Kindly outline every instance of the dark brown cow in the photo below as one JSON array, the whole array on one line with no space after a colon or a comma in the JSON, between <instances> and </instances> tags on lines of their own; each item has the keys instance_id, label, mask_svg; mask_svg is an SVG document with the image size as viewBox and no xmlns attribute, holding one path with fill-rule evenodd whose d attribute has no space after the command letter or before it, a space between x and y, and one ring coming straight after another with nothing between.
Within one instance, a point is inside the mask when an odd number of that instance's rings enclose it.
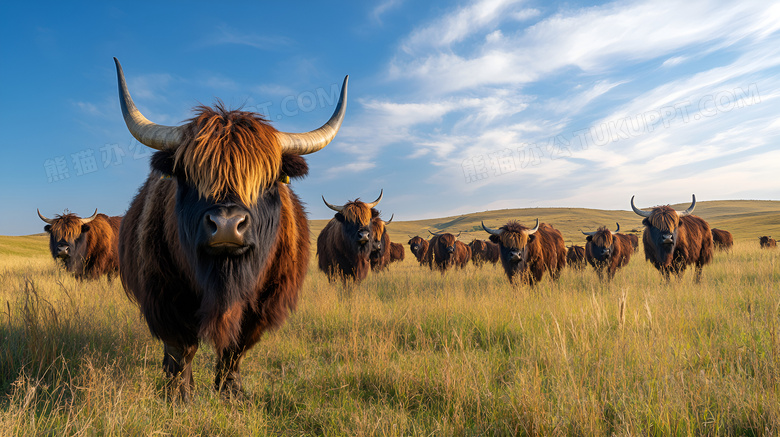
<instances>
[{"instance_id":1,"label":"dark brown cow","mask_svg":"<svg viewBox=\"0 0 780 437\"><path fill-rule=\"evenodd\" d=\"M777 247L776 240L769 236L761 236L763 237L759 237L760 247L763 248L775 248Z\"/></svg>"},{"instance_id":2,"label":"dark brown cow","mask_svg":"<svg viewBox=\"0 0 780 437\"><path fill-rule=\"evenodd\" d=\"M620 228L619 224L617 224L617 229L614 233L606 227L600 227L597 231L591 232L582 232L586 237L585 255L587 261L596 271L599 279L603 279L604 271L606 268L607 279L611 280L619 268L627 265L634 250L631 244L630 238L626 235L618 233Z\"/></svg>"},{"instance_id":3,"label":"dark brown cow","mask_svg":"<svg viewBox=\"0 0 780 437\"><path fill-rule=\"evenodd\" d=\"M318 266L328 277L331 282L340 279L345 283L350 281L359 282L366 277L371 268L369 256L372 250L372 219L378 216L378 212L374 207L381 201L382 191L378 199L371 203L365 203L357 199L340 206L331 205L322 197L326 205L336 212L334 218L329 221L317 238L317 246Z\"/></svg>"},{"instance_id":4,"label":"dark brown cow","mask_svg":"<svg viewBox=\"0 0 780 437\"><path fill-rule=\"evenodd\" d=\"M74 274L77 279L96 279L105 274L110 279L119 272L118 245L119 229L122 217L118 216L110 217L104 214L98 214L96 209L94 214L87 218L81 218L69 212L52 219L47 218L38 211L39 218L48 224L43 228L50 235L50 250L54 259L62 262L66 270Z\"/></svg>"},{"instance_id":5,"label":"dark brown cow","mask_svg":"<svg viewBox=\"0 0 780 437\"><path fill-rule=\"evenodd\" d=\"M495 264L500 260L500 250L498 245L492 242L485 240L475 239L470 243L468 245L472 252L472 262L479 267L488 262Z\"/></svg>"},{"instance_id":6,"label":"dark brown cow","mask_svg":"<svg viewBox=\"0 0 780 437\"><path fill-rule=\"evenodd\" d=\"M415 236L410 238L408 242L411 251L421 265L425 264L425 254L427 253L429 246L429 241L422 238L423 237Z\"/></svg>"},{"instance_id":7,"label":"dark brown cow","mask_svg":"<svg viewBox=\"0 0 780 437\"><path fill-rule=\"evenodd\" d=\"M391 242L390 245L390 262L403 261L405 258L405 250L403 244Z\"/></svg>"},{"instance_id":8,"label":"dark brown cow","mask_svg":"<svg viewBox=\"0 0 780 437\"><path fill-rule=\"evenodd\" d=\"M639 244L639 240L637 235L635 234L625 234L627 238L628 238L630 242L634 252L638 252Z\"/></svg>"},{"instance_id":9,"label":"dark brown cow","mask_svg":"<svg viewBox=\"0 0 780 437\"><path fill-rule=\"evenodd\" d=\"M558 280L561 269L566 265L566 250L563 238L560 232L546 223L539 223L537 218L536 226L532 229L527 228L516 221L511 221L497 230L489 228L482 223L483 229L491 235L490 240L499 245L502 264L510 283L514 283L515 276L520 275L522 281L532 285L541 280L545 271L549 272L552 280Z\"/></svg>"},{"instance_id":10,"label":"dark brown cow","mask_svg":"<svg viewBox=\"0 0 780 437\"><path fill-rule=\"evenodd\" d=\"M711 230L713 239L714 248L720 250L724 251L728 250L733 247L733 238L730 232L724 230L712 228Z\"/></svg>"},{"instance_id":11,"label":"dark brown cow","mask_svg":"<svg viewBox=\"0 0 780 437\"><path fill-rule=\"evenodd\" d=\"M585 247L577 245L573 245L567 249L567 265L573 268L578 269L583 269L587 264L585 253Z\"/></svg>"},{"instance_id":12,"label":"dark brown cow","mask_svg":"<svg viewBox=\"0 0 780 437\"><path fill-rule=\"evenodd\" d=\"M696 201L694 194L690 207L684 211L677 212L669 206L658 206L649 211L645 211L635 208L632 195L631 206L635 213L643 217L645 228L643 235L643 243L646 260L652 263L667 280L674 273L680 278L688 265L692 263L695 267L695 280L700 282L702 267L712 261L713 253L713 242L711 230L707 222L699 217L691 214L694 209Z\"/></svg>"},{"instance_id":13,"label":"dark brown cow","mask_svg":"<svg viewBox=\"0 0 780 437\"><path fill-rule=\"evenodd\" d=\"M424 264L433 270L439 270L442 274L447 270L454 267L463 268L467 265L471 258L471 250L467 245L457 240L457 236L450 233L430 233L434 236L430 240L428 249L424 257Z\"/></svg>"},{"instance_id":14,"label":"dark brown cow","mask_svg":"<svg viewBox=\"0 0 780 437\"><path fill-rule=\"evenodd\" d=\"M345 79L336 109L326 125L307 133L284 133L276 130L257 113L226 110L220 102L214 108L198 107L194 117L185 125L174 127L157 125L146 119L136 108L129 94L119 62L115 60L119 84L120 104L129 131L141 144L160 150L151 158L151 172L131 204L120 230L119 254L121 279L128 296L137 302L153 335L164 342L163 367L174 397L187 399L194 384L191 363L202 338L213 345L217 358L215 366L215 388L227 396L241 393L240 363L248 350L259 341L265 331L279 327L295 308L310 256L308 223L302 204L288 185L289 177L303 177L309 170L302 156L320 150L334 138L344 118L347 80Z\"/></svg>"},{"instance_id":15,"label":"dark brown cow","mask_svg":"<svg viewBox=\"0 0 780 437\"><path fill-rule=\"evenodd\" d=\"M392 222L393 217L392 215L389 221L385 222L379 217L378 211L376 216L371 219L371 238L372 249L369 258L372 271L378 272L384 270L389 265L391 261L390 238L385 226Z\"/></svg>"}]
</instances>

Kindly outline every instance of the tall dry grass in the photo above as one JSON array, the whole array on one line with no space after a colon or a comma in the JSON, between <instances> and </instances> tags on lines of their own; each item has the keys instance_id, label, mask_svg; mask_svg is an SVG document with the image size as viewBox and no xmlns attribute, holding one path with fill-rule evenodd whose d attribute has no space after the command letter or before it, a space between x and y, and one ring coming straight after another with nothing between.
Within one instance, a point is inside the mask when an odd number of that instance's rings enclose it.
<instances>
[{"instance_id":1,"label":"tall dry grass","mask_svg":"<svg viewBox=\"0 0 780 437\"><path fill-rule=\"evenodd\" d=\"M278 435L780 435L780 332L780 268L777 251L762 251L752 242L738 242L732 253L718 253L713 263L705 268L702 284L694 284L691 271L680 281L667 282L638 253L610 284L599 282L594 272L566 270L557 284L545 280L535 288L510 287L499 267L468 268L440 275L420 268L412 258L351 288L329 283L312 265L302 292L299 309L278 332L269 333L248 355L243 368L248 395L242 401L226 401L212 391L214 353L204 344L195 358L196 396L189 405L172 405L164 400L160 343L151 338L144 323L116 281L77 282L44 257L3 256L0 262L0 301L3 305L0 359L3 395L0 432L9 435L75 434Z\"/></svg>"}]
</instances>

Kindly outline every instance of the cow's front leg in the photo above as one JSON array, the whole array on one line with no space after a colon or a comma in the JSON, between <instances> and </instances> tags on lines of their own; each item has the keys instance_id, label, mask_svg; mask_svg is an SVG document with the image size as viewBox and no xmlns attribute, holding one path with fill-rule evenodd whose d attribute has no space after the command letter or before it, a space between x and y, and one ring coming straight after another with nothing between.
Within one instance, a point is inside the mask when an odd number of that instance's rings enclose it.
<instances>
[{"instance_id":1,"label":"cow's front leg","mask_svg":"<svg viewBox=\"0 0 780 437\"><path fill-rule=\"evenodd\" d=\"M221 393L228 396L240 396L242 393L242 384L240 372L240 365L245 353L245 349L241 348L227 348L217 357L215 380L215 389Z\"/></svg>"},{"instance_id":2,"label":"cow's front leg","mask_svg":"<svg viewBox=\"0 0 780 437\"><path fill-rule=\"evenodd\" d=\"M168 391L171 397L175 400L190 401L191 392L194 388L194 380L191 365L194 356L198 348L198 344L182 346L168 343L164 343L164 350L163 369L168 379Z\"/></svg>"}]
</instances>

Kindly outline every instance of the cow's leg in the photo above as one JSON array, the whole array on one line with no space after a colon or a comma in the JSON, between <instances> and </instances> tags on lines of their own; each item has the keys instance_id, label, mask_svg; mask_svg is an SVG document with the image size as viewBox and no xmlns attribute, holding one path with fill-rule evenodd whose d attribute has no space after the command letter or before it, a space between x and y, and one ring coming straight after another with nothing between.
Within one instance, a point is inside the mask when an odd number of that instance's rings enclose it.
<instances>
[{"instance_id":1,"label":"cow's leg","mask_svg":"<svg viewBox=\"0 0 780 437\"><path fill-rule=\"evenodd\" d=\"M700 283L701 282L702 268L703 267L702 265L697 263L695 266L695 281L696 283Z\"/></svg>"},{"instance_id":2,"label":"cow's leg","mask_svg":"<svg viewBox=\"0 0 780 437\"><path fill-rule=\"evenodd\" d=\"M242 392L242 385L240 373L240 364L244 356L246 349L239 347L229 347L219 354L215 368L215 389L224 394L230 396L239 396Z\"/></svg>"},{"instance_id":3,"label":"cow's leg","mask_svg":"<svg viewBox=\"0 0 780 437\"><path fill-rule=\"evenodd\" d=\"M169 343L164 343L164 350L163 369L168 379L168 389L173 399L180 399L184 401L189 401L191 389L194 389L194 382L191 365L194 356L198 348L198 344L180 346Z\"/></svg>"}]
</instances>

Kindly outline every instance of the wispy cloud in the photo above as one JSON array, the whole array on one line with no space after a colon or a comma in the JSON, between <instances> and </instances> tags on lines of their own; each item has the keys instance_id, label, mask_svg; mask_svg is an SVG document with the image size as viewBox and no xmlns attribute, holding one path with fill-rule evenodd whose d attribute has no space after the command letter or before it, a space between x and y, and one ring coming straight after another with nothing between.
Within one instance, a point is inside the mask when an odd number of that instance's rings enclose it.
<instances>
[{"instance_id":1,"label":"wispy cloud","mask_svg":"<svg viewBox=\"0 0 780 437\"><path fill-rule=\"evenodd\" d=\"M287 47L296 43L293 39L283 36L275 35L271 36L252 32L246 32L235 29L225 25L220 25L205 38L201 40L200 45L205 47L223 45L242 45L264 50L277 50L281 47Z\"/></svg>"}]
</instances>

